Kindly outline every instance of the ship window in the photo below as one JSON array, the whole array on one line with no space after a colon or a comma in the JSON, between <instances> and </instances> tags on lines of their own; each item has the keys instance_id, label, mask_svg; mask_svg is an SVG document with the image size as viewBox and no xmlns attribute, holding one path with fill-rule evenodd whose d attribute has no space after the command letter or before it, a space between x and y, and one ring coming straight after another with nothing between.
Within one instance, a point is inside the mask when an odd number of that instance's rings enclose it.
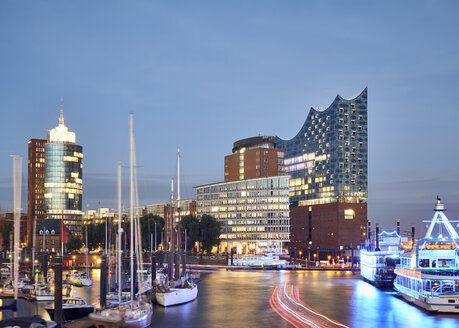
<instances>
[{"instance_id":1,"label":"ship window","mask_svg":"<svg viewBox=\"0 0 459 328\"><path fill-rule=\"evenodd\" d=\"M436 260L433 260L432 263L432 268L436 268Z\"/></svg>"},{"instance_id":2,"label":"ship window","mask_svg":"<svg viewBox=\"0 0 459 328\"><path fill-rule=\"evenodd\" d=\"M453 292L453 285L452 281L443 281L442 284L442 288L441 292L444 293L448 293Z\"/></svg>"},{"instance_id":3,"label":"ship window","mask_svg":"<svg viewBox=\"0 0 459 328\"><path fill-rule=\"evenodd\" d=\"M429 267L430 265L430 260L428 259L421 259L419 262L419 266L422 267Z\"/></svg>"},{"instance_id":4,"label":"ship window","mask_svg":"<svg viewBox=\"0 0 459 328\"><path fill-rule=\"evenodd\" d=\"M445 268L452 267L453 265L453 260L451 259L438 259L439 268L440 267Z\"/></svg>"},{"instance_id":5,"label":"ship window","mask_svg":"<svg viewBox=\"0 0 459 328\"><path fill-rule=\"evenodd\" d=\"M428 280L426 281L425 282L425 288L424 286L425 291L430 292L431 288L431 282L432 281Z\"/></svg>"}]
</instances>

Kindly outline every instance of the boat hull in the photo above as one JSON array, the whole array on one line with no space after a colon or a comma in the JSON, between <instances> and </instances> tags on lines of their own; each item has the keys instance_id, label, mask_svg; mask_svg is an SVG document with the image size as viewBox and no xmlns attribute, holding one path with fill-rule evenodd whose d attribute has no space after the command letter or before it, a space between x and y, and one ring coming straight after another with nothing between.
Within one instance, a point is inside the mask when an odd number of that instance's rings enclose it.
<instances>
[{"instance_id":1,"label":"boat hull","mask_svg":"<svg viewBox=\"0 0 459 328\"><path fill-rule=\"evenodd\" d=\"M457 297L455 298L458 302L454 304L448 304L448 298L430 298L432 299L422 297L418 298L413 297L407 294L399 292L399 294L407 301L412 303L419 307L420 307L428 311L435 312L455 313L459 313L459 298Z\"/></svg>"},{"instance_id":2,"label":"boat hull","mask_svg":"<svg viewBox=\"0 0 459 328\"><path fill-rule=\"evenodd\" d=\"M86 307L68 308L63 308L63 320L66 321L76 320L84 317L89 315L89 314L94 312L94 308L91 306L84 306ZM49 314L51 318L54 318L54 308L46 308L46 309Z\"/></svg>"},{"instance_id":3,"label":"boat hull","mask_svg":"<svg viewBox=\"0 0 459 328\"><path fill-rule=\"evenodd\" d=\"M36 301L54 301L54 296L52 295L31 295L31 298Z\"/></svg>"},{"instance_id":4,"label":"boat hull","mask_svg":"<svg viewBox=\"0 0 459 328\"><path fill-rule=\"evenodd\" d=\"M142 328L149 327L151 324L152 311L151 313L146 314L140 318L135 320L126 320L125 323L128 328Z\"/></svg>"},{"instance_id":5,"label":"boat hull","mask_svg":"<svg viewBox=\"0 0 459 328\"><path fill-rule=\"evenodd\" d=\"M155 293L157 303L165 307L170 306L182 304L192 301L197 298L198 289L196 285L192 288L172 288L167 292L159 292Z\"/></svg>"}]
</instances>

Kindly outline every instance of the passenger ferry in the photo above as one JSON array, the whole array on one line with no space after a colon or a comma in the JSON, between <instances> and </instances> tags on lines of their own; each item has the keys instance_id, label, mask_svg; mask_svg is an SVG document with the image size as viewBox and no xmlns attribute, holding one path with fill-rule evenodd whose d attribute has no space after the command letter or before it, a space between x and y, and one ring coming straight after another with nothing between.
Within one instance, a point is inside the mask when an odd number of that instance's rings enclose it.
<instances>
[{"instance_id":1,"label":"passenger ferry","mask_svg":"<svg viewBox=\"0 0 459 328\"><path fill-rule=\"evenodd\" d=\"M371 242L367 248L360 251L360 273L363 278L370 283L378 287L391 287L395 278L395 274L394 272L396 265L400 263L400 256L402 252L401 247L401 237L397 231L390 231L392 232L383 231L378 234L379 230L376 234L378 237L373 247Z\"/></svg>"},{"instance_id":2,"label":"passenger ferry","mask_svg":"<svg viewBox=\"0 0 459 328\"><path fill-rule=\"evenodd\" d=\"M280 269L287 268L288 262L280 259L278 255L274 255L273 253L265 253L267 254L257 255L245 256L241 258L234 259L234 264L238 266L258 267L261 268L275 268Z\"/></svg>"},{"instance_id":3,"label":"passenger ferry","mask_svg":"<svg viewBox=\"0 0 459 328\"><path fill-rule=\"evenodd\" d=\"M437 202L433 218L424 239L419 240L412 252L408 254L401 256L401 265L395 269L396 277L394 284L395 288L403 298L429 311L442 312L452 312L459 313L459 236L444 213L444 206L437 196ZM438 234L436 239L432 236L434 229L438 224Z\"/></svg>"}]
</instances>

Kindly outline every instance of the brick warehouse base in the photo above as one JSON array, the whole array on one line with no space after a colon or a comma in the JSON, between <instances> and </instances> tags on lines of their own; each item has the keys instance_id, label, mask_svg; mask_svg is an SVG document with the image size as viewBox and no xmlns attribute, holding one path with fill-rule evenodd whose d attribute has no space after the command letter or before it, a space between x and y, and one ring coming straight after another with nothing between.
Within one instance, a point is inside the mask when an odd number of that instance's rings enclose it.
<instances>
[{"instance_id":1,"label":"brick warehouse base","mask_svg":"<svg viewBox=\"0 0 459 328\"><path fill-rule=\"evenodd\" d=\"M351 246L354 248L363 243L366 237L367 213L367 203L336 203L307 206L290 207L290 239L289 248L301 251L305 255L310 245L310 250L315 252L318 248L324 250L336 250L349 248Z\"/></svg>"}]
</instances>

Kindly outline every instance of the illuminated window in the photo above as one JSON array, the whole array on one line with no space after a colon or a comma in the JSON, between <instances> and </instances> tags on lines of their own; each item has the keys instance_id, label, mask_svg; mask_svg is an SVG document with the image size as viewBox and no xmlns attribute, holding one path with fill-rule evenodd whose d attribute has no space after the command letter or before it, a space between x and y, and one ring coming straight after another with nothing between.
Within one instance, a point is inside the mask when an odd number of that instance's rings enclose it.
<instances>
[{"instance_id":1,"label":"illuminated window","mask_svg":"<svg viewBox=\"0 0 459 328\"><path fill-rule=\"evenodd\" d=\"M355 214L353 209L347 209L345 210L344 211L344 218L347 219L352 219L354 218L354 214Z\"/></svg>"}]
</instances>

